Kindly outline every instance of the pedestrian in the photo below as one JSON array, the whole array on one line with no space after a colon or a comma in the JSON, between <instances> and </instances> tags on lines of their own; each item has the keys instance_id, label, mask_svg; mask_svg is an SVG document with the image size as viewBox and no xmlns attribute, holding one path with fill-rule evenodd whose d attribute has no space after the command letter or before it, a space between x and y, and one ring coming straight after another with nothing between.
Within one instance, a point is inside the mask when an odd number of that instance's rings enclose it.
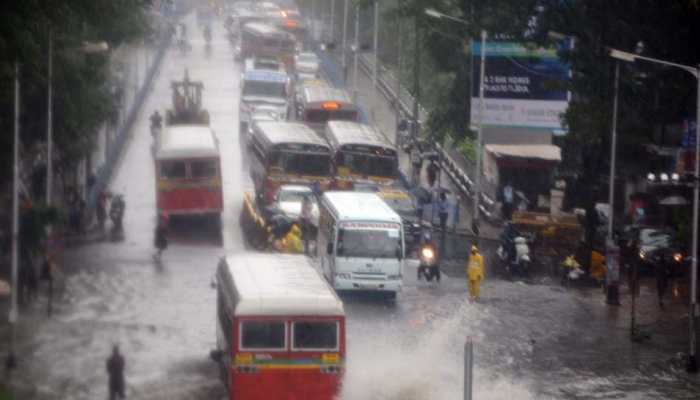
<instances>
[{"instance_id":1,"label":"pedestrian","mask_svg":"<svg viewBox=\"0 0 700 400\"><path fill-rule=\"evenodd\" d=\"M168 244L167 237L167 221L166 216L162 216L159 220L155 230L154 241L154 246L156 247L157 251L154 257L158 262L161 258L163 251L167 248Z\"/></svg>"},{"instance_id":2,"label":"pedestrian","mask_svg":"<svg viewBox=\"0 0 700 400\"><path fill-rule=\"evenodd\" d=\"M483 258L479 252L476 245L472 245L471 249L471 253L468 261L467 272L469 284L469 290L470 300L473 301L480 299L480 286L481 282L484 278L484 265Z\"/></svg>"},{"instance_id":3,"label":"pedestrian","mask_svg":"<svg viewBox=\"0 0 700 400\"><path fill-rule=\"evenodd\" d=\"M440 168L435 160L431 160L431 161L426 170L426 174L427 180L429 187L433 187L436 181L438 172Z\"/></svg>"},{"instance_id":4,"label":"pedestrian","mask_svg":"<svg viewBox=\"0 0 700 400\"><path fill-rule=\"evenodd\" d=\"M303 244L304 244L304 253L308 255L308 245L311 234L312 228L312 204L311 200L308 196L304 196L302 201L300 217L300 221Z\"/></svg>"},{"instance_id":5,"label":"pedestrian","mask_svg":"<svg viewBox=\"0 0 700 400\"><path fill-rule=\"evenodd\" d=\"M107 359L106 368L109 378L109 400L125 399L125 380L124 376L125 364L125 359L120 353L119 346L114 344L111 356Z\"/></svg>"},{"instance_id":6,"label":"pedestrian","mask_svg":"<svg viewBox=\"0 0 700 400\"><path fill-rule=\"evenodd\" d=\"M446 232L446 227L448 215L449 205L445 191L439 194L439 199L437 205L440 224L440 229L444 232Z\"/></svg>"},{"instance_id":7,"label":"pedestrian","mask_svg":"<svg viewBox=\"0 0 700 400\"><path fill-rule=\"evenodd\" d=\"M412 166L412 173L413 181L414 185L420 185L420 174L422 167L422 155L417 141L412 147L410 155L410 158Z\"/></svg>"},{"instance_id":8,"label":"pedestrian","mask_svg":"<svg viewBox=\"0 0 700 400\"><path fill-rule=\"evenodd\" d=\"M514 197L513 188L509 182L507 182L503 189L503 195L502 214L503 218L507 221L511 221L514 207Z\"/></svg>"},{"instance_id":9,"label":"pedestrian","mask_svg":"<svg viewBox=\"0 0 700 400\"><path fill-rule=\"evenodd\" d=\"M53 256L49 254L47 254L42 265L40 279L47 281L48 287L48 291L47 316L50 317L52 316L53 288L53 284L56 270L56 267Z\"/></svg>"},{"instance_id":10,"label":"pedestrian","mask_svg":"<svg viewBox=\"0 0 700 400\"><path fill-rule=\"evenodd\" d=\"M105 192L101 191L98 197L96 209L96 216L98 221L98 225L100 230L104 229L106 219L107 211L107 196Z\"/></svg>"},{"instance_id":11,"label":"pedestrian","mask_svg":"<svg viewBox=\"0 0 700 400\"><path fill-rule=\"evenodd\" d=\"M655 269L657 290L659 306L662 310L664 307L663 299L668 286L669 274L668 264L666 261L666 256L662 255L657 263L656 262Z\"/></svg>"}]
</instances>

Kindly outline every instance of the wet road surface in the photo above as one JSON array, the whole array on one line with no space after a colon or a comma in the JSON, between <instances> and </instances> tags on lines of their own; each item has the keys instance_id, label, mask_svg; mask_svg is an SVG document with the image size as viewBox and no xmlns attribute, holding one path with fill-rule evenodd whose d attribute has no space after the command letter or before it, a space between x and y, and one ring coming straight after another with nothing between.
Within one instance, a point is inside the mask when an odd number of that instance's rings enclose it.
<instances>
[{"instance_id":1,"label":"wet road surface","mask_svg":"<svg viewBox=\"0 0 700 400\"><path fill-rule=\"evenodd\" d=\"M215 346L215 291L209 287L219 257L229 252L245 251L237 222L242 190L251 186L242 161L238 132L239 69L220 25L215 25L211 52L206 52L201 34L192 17L187 20L193 48L186 56L173 48L168 53L110 188L126 195L125 240L99 242L68 250L60 267L63 277L53 319L45 319L43 299L31 308L20 330L21 365L14 377L23 399L106 399L105 361L113 343L119 343L126 357L128 396L133 399L225 399L225 390L207 353ZM536 284L503 281L489 276L482 289L483 299L477 303L468 303L464 279L457 272L438 285L415 281L415 265L411 262L405 276L407 286L394 305L365 296L346 297L348 360L342 398L348 400L442 400L462 398L462 346L468 336L475 341L476 372L475 395L477 399L540 399L544 398L593 399L697 399L700 386L671 363L675 344L654 343L641 347L627 340L624 319L603 306L600 293L589 291L566 291L545 282ZM170 79L181 79L186 67L191 79L204 81L204 105L208 110L221 147L225 206L220 234L204 224L184 224L159 263L153 260L153 233L155 226L155 190L148 117L154 109L164 110L170 103Z\"/></svg>"}]
</instances>

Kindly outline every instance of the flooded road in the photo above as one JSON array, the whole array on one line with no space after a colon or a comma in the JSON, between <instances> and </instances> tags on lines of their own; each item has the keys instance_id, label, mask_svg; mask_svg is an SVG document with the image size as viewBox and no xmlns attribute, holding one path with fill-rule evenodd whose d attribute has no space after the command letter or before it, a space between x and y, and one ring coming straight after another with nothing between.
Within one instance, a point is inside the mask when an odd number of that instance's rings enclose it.
<instances>
[{"instance_id":1,"label":"flooded road","mask_svg":"<svg viewBox=\"0 0 700 400\"><path fill-rule=\"evenodd\" d=\"M211 51L206 51L200 30L191 16L187 20L193 48L187 55L170 48L110 187L126 196L125 235L123 242L100 241L67 250L60 267L64 278L52 319L45 318L41 301L31 308L20 330L20 364L14 382L25 400L62 399L105 399L107 392L105 361L113 344L119 344L125 356L128 398L149 400L220 399L227 397L216 366L207 356L215 344L215 292L210 285L219 258L227 253L246 251L238 224L242 190L250 186L238 138L238 102L240 70L220 24L215 24ZM489 275L482 288L483 300L469 304L463 276L446 277L440 285L415 281L415 264L411 262L405 274L406 288L394 305L365 297L346 298L348 355L347 370L341 395L343 400L436 400L459 399L462 395L463 343L470 337L475 343L475 399L698 399L700 385L672 363L677 343L632 344L627 338L626 319L603 305L599 291L566 291L548 282L529 283L504 281ZM171 79L181 79L186 68L191 79L204 81L204 100L221 147L224 199L221 232L214 232L205 224L184 224L159 263L153 260L153 234L156 220L154 175L148 117L153 110L169 107Z\"/></svg>"}]
</instances>

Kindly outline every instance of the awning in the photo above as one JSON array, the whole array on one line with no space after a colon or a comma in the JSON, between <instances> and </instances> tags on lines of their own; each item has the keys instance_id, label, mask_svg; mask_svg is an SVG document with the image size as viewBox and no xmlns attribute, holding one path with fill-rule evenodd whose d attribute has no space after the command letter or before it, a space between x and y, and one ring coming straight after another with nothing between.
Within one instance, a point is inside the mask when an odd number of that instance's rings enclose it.
<instances>
[{"instance_id":1,"label":"awning","mask_svg":"<svg viewBox=\"0 0 700 400\"><path fill-rule=\"evenodd\" d=\"M490 144L485 146L486 151L493 154L497 159L509 157L514 158L533 159L556 162L561 162L561 150L558 146L552 145L512 145Z\"/></svg>"}]
</instances>

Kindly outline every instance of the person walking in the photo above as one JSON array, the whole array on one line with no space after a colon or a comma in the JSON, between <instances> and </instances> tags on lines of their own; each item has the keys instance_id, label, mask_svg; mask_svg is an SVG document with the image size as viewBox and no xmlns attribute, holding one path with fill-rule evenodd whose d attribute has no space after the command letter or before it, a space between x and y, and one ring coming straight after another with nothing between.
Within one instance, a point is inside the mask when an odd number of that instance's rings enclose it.
<instances>
[{"instance_id":1,"label":"person walking","mask_svg":"<svg viewBox=\"0 0 700 400\"><path fill-rule=\"evenodd\" d=\"M112 355L107 359L106 368L109 378L109 400L125 399L125 381L124 377L125 363L125 359L120 353L118 345L113 345Z\"/></svg>"},{"instance_id":2,"label":"person walking","mask_svg":"<svg viewBox=\"0 0 700 400\"><path fill-rule=\"evenodd\" d=\"M666 260L667 255L662 255L659 260L655 267L656 282L659 306L662 310L664 307L663 299L666 292L668 286L669 274L668 264Z\"/></svg>"},{"instance_id":3,"label":"person walking","mask_svg":"<svg viewBox=\"0 0 700 400\"><path fill-rule=\"evenodd\" d=\"M155 233L154 244L158 252L153 257L158 261L160 260L163 252L168 246L167 235L167 228L166 217L164 216L159 219L158 225L156 226Z\"/></svg>"},{"instance_id":4,"label":"person walking","mask_svg":"<svg viewBox=\"0 0 700 400\"><path fill-rule=\"evenodd\" d=\"M103 191L99 193L96 210L96 215L98 222L98 226L100 230L104 229L107 213L107 194Z\"/></svg>"},{"instance_id":5,"label":"person walking","mask_svg":"<svg viewBox=\"0 0 700 400\"><path fill-rule=\"evenodd\" d=\"M412 176L414 185L420 185L420 175L422 167L422 154L419 145L416 141L412 146L410 154L410 158L412 166Z\"/></svg>"},{"instance_id":6,"label":"person walking","mask_svg":"<svg viewBox=\"0 0 700 400\"><path fill-rule=\"evenodd\" d=\"M440 224L440 229L444 232L446 232L446 226L448 217L449 205L445 191L439 194L438 204L437 202L438 213Z\"/></svg>"},{"instance_id":7,"label":"person walking","mask_svg":"<svg viewBox=\"0 0 700 400\"><path fill-rule=\"evenodd\" d=\"M503 194L502 215L506 221L510 221L512 219L512 215L514 208L514 193L513 188L509 182L503 187Z\"/></svg>"},{"instance_id":8,"label":"person walking","mask_svg":"<svg viewBox=\"0 0 700 400\"><path fill-rule=\"evenodd\" d=\"M432 188L435 184L440 167L439 166L435 160L431 160L427 168L426 169L426 176L429 187L431 187Z\"/></svg>"},{"instance_id":9,"label":"person walking","mask_svg":"<svg viewBox=\"0 0 700 400\"><path fill-rule=\"evenodd\" d=\"M480 254L476 245L472 245L471 252L468 262L467 273L469 284L469 289L470 301L474 301L480 299L480 286L481 282L484 278L484 264L482 255Z\"/></svg>"}]
</instances>

